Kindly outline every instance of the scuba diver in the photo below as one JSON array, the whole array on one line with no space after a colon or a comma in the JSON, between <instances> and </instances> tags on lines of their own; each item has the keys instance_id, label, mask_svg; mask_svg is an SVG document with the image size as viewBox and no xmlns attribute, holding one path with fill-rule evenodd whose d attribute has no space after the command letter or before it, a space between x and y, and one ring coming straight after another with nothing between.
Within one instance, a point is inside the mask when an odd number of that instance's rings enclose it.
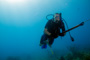
<instances>
[{"instance_id":1,"label":"scuba diver","mask_svg":"<svg viewBox=\"0 0 90 60\"><path fill-rule=\"evenodd\" d=\"M61 15L61 13L56 13L55 15L54 13L54 18L48 21L45 26L44 33L41 38L40 42L40 46L42 46L42 48L46 48L47 44L51 47L51 46L53 43L55 38L57 38L59 36L65 36L66 32L65 33L61 33L65 31L65 27L64 23L61 18L62 18Z\"/></svg>"}]
</instances>

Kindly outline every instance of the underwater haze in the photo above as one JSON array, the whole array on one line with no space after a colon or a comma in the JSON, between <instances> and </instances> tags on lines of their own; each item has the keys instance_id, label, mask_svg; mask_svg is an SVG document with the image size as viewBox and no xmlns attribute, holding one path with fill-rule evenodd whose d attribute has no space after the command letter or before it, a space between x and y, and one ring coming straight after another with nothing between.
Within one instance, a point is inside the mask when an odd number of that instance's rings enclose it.
<instances>
[{"instance_id":1,"label":"underwater haze","mask_svg":"<svg viewBox=\"0 0 90 60\"><path fill-rule=\"evenodd\" d=\"M64 60L62 59L67 60L82 60L81 58L84 56L86 57L82 59L85 60L89 60L90 54L90 19L90 0L0 0L0 60ZM67 23L69 27L70 28L71 28L81 23L82 22L87 21L84 24L84 25L70 31L70 32L72 36L75 40L76 41L72 42L68 32L66 34L64 37L59 37L55 39L53 44L52 46L52 50L48 45L46 49L42 49L40 45L39 47L41 37L43 34L44 28L46 24L49 21L46 18L47 15L50 14L54 14L56 13L62 13L62 17ZM79 53L77 53L78 51L82 52L86 52L84 53L86 54L82 55L81 54L79 59ZM66 26L65 24L66 31L67 30L68 30ZM73 58L71 59L71 56L76 58ZM49 17L51 18L50 15ZM52 53L53 50L53 55ZM88 56L87 54L88 52Z\"/></svg>"}]
</instances>

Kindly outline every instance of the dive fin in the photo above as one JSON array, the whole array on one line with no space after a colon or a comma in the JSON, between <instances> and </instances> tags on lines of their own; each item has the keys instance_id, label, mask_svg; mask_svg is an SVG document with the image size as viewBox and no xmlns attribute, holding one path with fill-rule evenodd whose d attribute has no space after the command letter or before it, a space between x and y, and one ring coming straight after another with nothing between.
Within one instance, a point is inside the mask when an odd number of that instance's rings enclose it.
<instances>
[{"instance_id":1,"label":"dive fin","mask_svg":"<svg viewBox=\"0 0 90 60\"><path fill-rule=\"evenodd\" d=\"M41 48L43 49L47 48L47 44L43 44Z\"/></svg>"}]
</instances>

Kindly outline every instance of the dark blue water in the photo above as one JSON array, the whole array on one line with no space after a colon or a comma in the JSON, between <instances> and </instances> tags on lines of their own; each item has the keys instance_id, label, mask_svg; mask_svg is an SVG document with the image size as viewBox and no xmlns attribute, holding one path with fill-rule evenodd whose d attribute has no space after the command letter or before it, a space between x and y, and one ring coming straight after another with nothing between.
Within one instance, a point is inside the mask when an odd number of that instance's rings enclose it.
<instances>
[{"instance_id":1,"label":"dark blue water","mask_svg":"<svg viewBox=\"0 0 90 60\"><path fill-rule=\"evenodd\" d=\"M48 20L47 21L46 16L49 14L62 13L62 17L64 18L67 23L69 27L70 28L71 28L81 23L82 22L87 20L90 19L90 0L29 0L31 1L27 0L13 1L7 0L0 0L0 60L11 60L8 58L12 58L12 60L14 60L16 57L16 60L57 60L56 56L57 57L60 58L60 56L64 56L68 54L70 51L69 47L70 49L71 45L72 47L76 47L82 51L85 50L85 51L90 49L90 21L86 22L85 23L84 25L75 29L71 31L70 31L72 36L73 36L75 40L73 43L70 38L69 33L65 33L67 34L65 36L61 38L61 37L56 38L52 46L52 49L54 53L54 55L52 55L50 47L47 47L47 49L41 49L41 47L39 45L40 40L43 33L44 27ZM67 28L66 29L67 31Z\"/></svg>"}]
</instances>

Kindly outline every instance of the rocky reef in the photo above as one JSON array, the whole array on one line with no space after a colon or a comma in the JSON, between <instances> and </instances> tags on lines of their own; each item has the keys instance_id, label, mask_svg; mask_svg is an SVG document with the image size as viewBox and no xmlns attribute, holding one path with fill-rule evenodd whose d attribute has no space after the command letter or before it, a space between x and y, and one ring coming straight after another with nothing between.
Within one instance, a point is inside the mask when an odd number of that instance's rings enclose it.
<instances>
[{"instance_id":1,"label":"rocky reef","mask_svg":"<svg viewBox=\"0 0 90 60\"><path fill-rule=\"evenodd\" d=\"M82 50L77 49L79 48L74 47L70 47L69 49L70 53L69 53L65 56L62 57L58 60L90 60L90 49L89 51L90 48L87 48L88 51Z\"/></svg>"}]
</instances>

